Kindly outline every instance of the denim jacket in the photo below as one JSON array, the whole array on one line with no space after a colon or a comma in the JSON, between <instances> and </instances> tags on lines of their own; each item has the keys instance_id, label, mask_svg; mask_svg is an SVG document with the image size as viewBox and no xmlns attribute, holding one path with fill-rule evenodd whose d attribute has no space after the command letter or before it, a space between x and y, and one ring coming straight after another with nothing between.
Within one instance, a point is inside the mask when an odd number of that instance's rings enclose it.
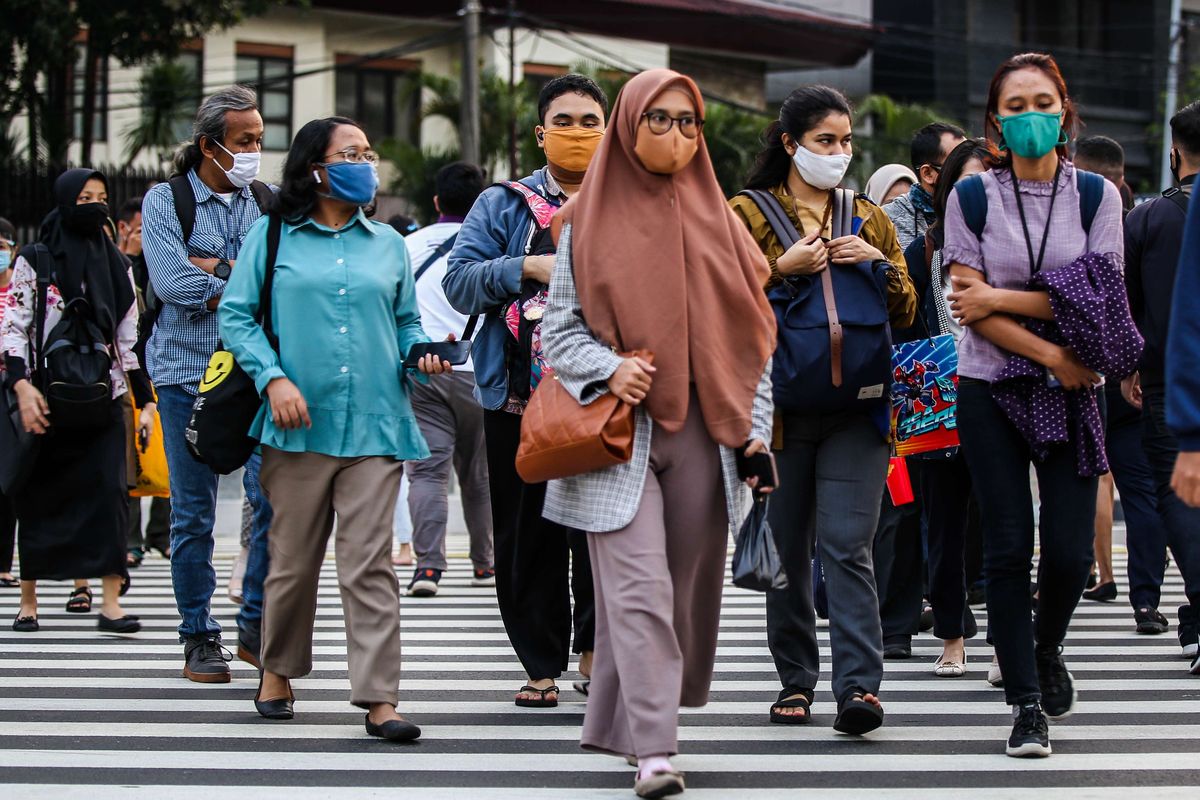
<instances>
[{"instance_id":1,"label":"denim jacket","mask_svg":"<svg viewBox=\"0 0 1200 800\"><path fill-rule=\"evenodd\" d=\"M492 186L483 192L467 215L450 256L448 268L442 284L448 301L459 313L483 316L482 324L473 341L472 352L476 382L475 397L486 410L502 409L509 397L505 350L510 333L502 316L503 306L517 298L520 292L524 255L535 231L535 223L524 200L516 193L501 186ZM520 181L556 205L562 204L546 167Z\"/></svg>"}]
</instances>

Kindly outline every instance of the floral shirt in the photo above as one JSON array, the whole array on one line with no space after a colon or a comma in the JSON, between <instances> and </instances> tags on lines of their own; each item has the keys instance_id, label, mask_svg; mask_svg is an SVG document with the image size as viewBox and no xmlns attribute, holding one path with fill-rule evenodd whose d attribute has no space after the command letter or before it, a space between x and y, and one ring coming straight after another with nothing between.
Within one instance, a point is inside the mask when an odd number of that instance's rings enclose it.
<instances>
[{"instance_id":1,"label":"floral shirt","mask_svg":"<svg viewBox=\"0 0 1200 800\"><path fill-rule=\"evenodd\" d=\"M0 350L7 356L23 359L27 366L31 364L30 341L35 329L34 320L36 289L36 272L24 258L17 257L13 277L6 294L1 294L4 310L0 324ZM117 327L116 353L112 360L111 378L113 397L118 397L129 391L124 372L141 369L138 357L134 352L138 331L138 308L134 302ZM46 337L62 317L64 302L57 288L52 283L48 289L44 330ZM134 283L131 269L127 273L132 287Z\"/></svg>"}]
</instances>

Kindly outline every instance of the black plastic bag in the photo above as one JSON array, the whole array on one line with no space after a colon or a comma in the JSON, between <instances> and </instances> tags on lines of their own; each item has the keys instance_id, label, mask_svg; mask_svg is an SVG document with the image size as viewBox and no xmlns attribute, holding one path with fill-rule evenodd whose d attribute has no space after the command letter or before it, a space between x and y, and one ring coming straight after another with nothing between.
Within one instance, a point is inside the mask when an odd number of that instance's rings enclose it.
<instances>
[{"instance_id":1,"label":"black plastic bag","mask_svg":"<svg viewBox=\"0 0 1200 800\"><path fill-rule=\"evenodd\" d=\"M759 591L787 589L788 583L785 571L778 553L772 530L767 518L768 500L766 494L756 494L753 509L741 528L732 561L733 583L737 587Z\"/></svg>"}]
</instances>

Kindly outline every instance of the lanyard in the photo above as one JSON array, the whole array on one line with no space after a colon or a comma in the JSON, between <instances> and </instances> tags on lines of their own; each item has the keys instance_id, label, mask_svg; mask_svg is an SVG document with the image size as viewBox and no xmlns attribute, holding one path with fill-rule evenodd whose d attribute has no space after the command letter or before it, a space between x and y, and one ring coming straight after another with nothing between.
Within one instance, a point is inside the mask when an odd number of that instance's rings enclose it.
<instances>
[{"instance_id":1,"label":"lanyard","mask_svg":"<svg viewBox=\"0 0 1200 800\"><path fill-rule=\"evenodd\" d=\"M1040 271L1044 257L1050 228L1052 224L1052 213L1057 193L1061 167L1061 161L1055 173L1049 208L1038 255L1035 263L1032 243L1028 229L1020 191L1019 180L1013 171L1012 176L1018 210L1022 225L1022 230L1027 248L1028 255L1032 276Z\"/></svg>"}]
</instances>

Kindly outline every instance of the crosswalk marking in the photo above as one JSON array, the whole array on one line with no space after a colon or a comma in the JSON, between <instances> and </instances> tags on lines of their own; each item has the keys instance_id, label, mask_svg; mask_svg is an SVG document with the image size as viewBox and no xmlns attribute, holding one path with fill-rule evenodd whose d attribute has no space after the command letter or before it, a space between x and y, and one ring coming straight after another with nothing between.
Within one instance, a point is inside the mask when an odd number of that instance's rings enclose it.
<instances>
[{"instance_id":1,"label":"crosswalk marking","mask_svg":"<svg viewBox=\"0 0 1200 800\"><path fill-rule=\"evenodd\" d=\"M101 636L93 616L68 615L62 608L70 587L51 583L41 587L41 633L19 635L0 627L0 797L73 797L85 785L88 798L182 798L217 791L291 800L409 796L498 800L631 798L632 770L620 760L581 752L577 742L586 700L569 688L574 674L561 677L562 699L556 710L517 710L510 697L525 678L506 641L492 589L470 587L469 561L454 558L436 599L401 599L403 669L400 710L423 726L419 744L400 748L365 736L361 711L349 706L345 643L332 561L323 570L316 625L314 673L295 682L297 719L283 724L258 719L251 704L257 673L235 660L231 684L203 686L179 678L182 662L168 564L152 556L136 573L126 607L143 618L144 632L132 637ZM982 634L968 643L967 677L939 680L930 674L941 644L927 633L914 640L912 660L886 662L882 696L888 715L886 726L863 741L837 735L830 729L834 710L828 684L829 640L824 623L817 632L826 678L818 685L813 725L784 727L766 724L766 711L778 688L766 643L762 596L727 586L712 698L707 708L681 710L680 758L694 800L796 798L798 790L828 798L913 797L947 792L987 800L1025 793L1042 798L1127 798L1139 788L1155 798L1194 797L1200 782L1200 679L1188 675L1175 635L1137 636L1127 602L1081 603L1064 653L1082 697L1073 717L1051 726L1056 755L1040 763L1005 758L1001 745L1010 724L1002 693L983 681L992 654L984 639L986 609L975 608ZM1174 608L1183 603L1181 580L1170 570L1161 609L1174 622ZM235 607L220 595L213 607L232 644ZM0 620L17 614L16 590L0 590ZM217 570L226 578L230 562L222 555Z\"/></svg>"}]
</instances>

